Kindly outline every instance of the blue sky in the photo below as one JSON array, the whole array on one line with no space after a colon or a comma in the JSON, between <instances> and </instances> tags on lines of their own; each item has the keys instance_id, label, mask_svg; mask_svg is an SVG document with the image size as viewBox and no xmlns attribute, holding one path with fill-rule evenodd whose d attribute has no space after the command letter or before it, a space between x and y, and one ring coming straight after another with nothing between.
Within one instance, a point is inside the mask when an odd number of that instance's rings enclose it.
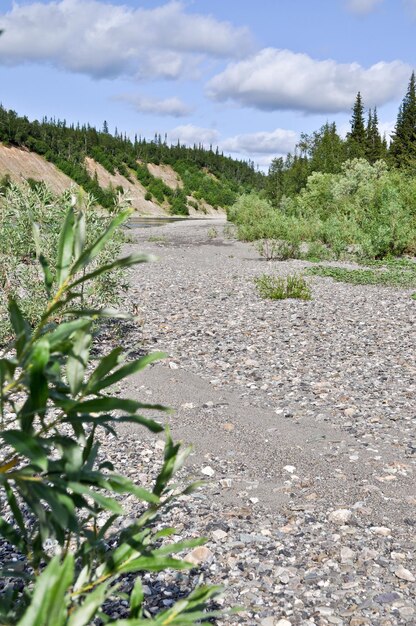
<instances>
[{"instance_id":1,"label":"blue sky","mask_svg":"<svg viewBox=\"0 0 416 626\"><path fill-rule=\"evenodd\" d=\"M336 121L340 131L346 132L355 94L360 90L367 106L377 106L382 130L391 131L412 70L416 67L416 0L210 0L174 0L167 2L152 0L22 0L14 2L7 0L0 7L0 28L5 28L0 43L0 100L3 105L31 118L56 117L72 122L89 122L100 128L106 119L110 128L151 138L157 132L173 141L213 143L234 156L252 159L265 169L273 158L292 150L301 132L311 132L327 121Z\"/></svg>"}]
</instances>

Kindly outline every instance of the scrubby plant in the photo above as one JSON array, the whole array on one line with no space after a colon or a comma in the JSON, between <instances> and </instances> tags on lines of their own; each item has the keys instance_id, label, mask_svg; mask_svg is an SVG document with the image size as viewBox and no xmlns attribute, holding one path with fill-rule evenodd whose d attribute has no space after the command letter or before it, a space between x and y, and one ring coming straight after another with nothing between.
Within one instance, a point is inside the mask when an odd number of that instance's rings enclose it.
<instances>
[{"instance_id":1,"label":"scrubby plant","mask_svg":"<svg viewBox=\"0 0 416 626\"><path fill-rule=\"evenodd\" d=\"M263 274L254 280L260 296L267 299L277 300L295 298L293 299L311 300L311 291L310 287L303 276L295 274L284 277L277 277L265 274Z\"/></svg>"},{"instance_id":2,"label":"scrubby plant","mask_svg":"<svg viewBox=\"0 0 416 626\"><path fill-rule=\"evenodd\" d=\"M144 255L134 254L100 265L97 260L115 231L131 215L129 210L121 211L89 245L85 240L85 213L69 206L59 236L55 261L52 266L40 249L39 258L45 293L45 307L34 329L15 299L10 296L8 308L15 337L0 358L0 437L2 441L0 464L0 492L4 504L0 518L0 542L19 556L5 563L1 575L6 584L0 585L0 622L6 626L84 626L101 623L123 626L193 624L209 618L211 614L206 612L207 601L219 593L218 587L202 587L155 615L148 614L143 605L144 596L140 579L141 571L181 570L193 567L174 555L202 543L201 539L178 542L172 541L172 528L157 529L156 522L179 494L191 492L195 484L181 489L171 484L172 477L185 461L190 450L173 443L166 427L166 444L162 466L151 491L117 473L109 459L100 458L98 433L107 431L114 434L117 423L128 422L141 425L153 432L163 432L162 424L143 415L146 410L161 411L165 408L123 398L112 392L113 385L137 372L162 355L153 354L127 362L118 347L93 360L94 321L116 315L107 309L90 309L83 306L82 292L92 279L105 275L114 268L125 268L148 260ZM122 596L118 581L127 573L135 576L125 619L114 619L106 613L106 603ZM128 496L138 503L137 519L124 522L123 531L116 523L124 516L123 501Z\"/></svg>"},{"instance_id":3,"label":"scrubby plant","mask_svg":"<svg viewBox=\"0 0 416 626\"><path fill-rule=\"evenodd\" d=\"M350 269L328 266L318 266L308 269L309 273L323 277L330 277L338 282L342 282L361 285L366 284L406 288L412 288L416 287L416 263L413 263L413 267L404 267L396 266L378 269Z\"/></svg>"},{"instance_id":4,"label":"scrubby plant","mask_svg":"<svg viewBox=\"0 0 416 626\"><path fill-rule=\"evenodd\" d=\"M278 209L256 194L242 196L228 211L228 219L236 224L239 238L249 241L264 239L284 240L296 247L301 243L312 244L331 251L336 258L349 255L367 259L381 259L390 255L414 254L416 250L416 179L403 172L388 169L384 162L379 161L371 165L364 159L355 159L344 164L341 173L333 174L317 172L310 175L304 189L294 198L282 198Z\"/></svg>"},{"instance_id":5,"label":"scrubby plant","mask_svg":"<svg viewBox=\"0 0 416 626\"><path fill-rule=\"evenodd\" d=\"M10 184L0 199L0 230L2 234L0 241L0 344L10 335L11 328L7 315L7 297L11 296L17 300L28 322L33 325L39 321L44 305L44 294L38 260L40 254L39 241L42 245L42 257L51 269L55 270L55 252L59 237L60 225L74 196L70 190L58 196L54 194L43 184L34 186ZM105 304L113 306L117 304L123 280L122 274L117 268L103 276L98 275L83 288L84 304L93 307ZM77 197L78 213L82 218L86 246L109 225L111 217L102 211L98 210L91 196L79 192ZM103 263L112 261L120 252L123 235L120 231L114 231L105 249L101 251L96 262ZM126 203L119 195L119 202L114 209L117 215ZM36 239L32 237L35 229Z\"/></svg>"}]
</instances>

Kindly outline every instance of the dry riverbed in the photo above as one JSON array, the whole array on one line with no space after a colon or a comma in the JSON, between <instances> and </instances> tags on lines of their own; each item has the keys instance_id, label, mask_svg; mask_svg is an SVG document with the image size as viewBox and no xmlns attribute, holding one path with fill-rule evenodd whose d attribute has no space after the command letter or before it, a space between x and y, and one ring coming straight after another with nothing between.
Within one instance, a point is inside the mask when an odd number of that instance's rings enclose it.
<instances>
[{"instance_id":1,"label":"dry riverbed","mask_svg":"<svg viewBox=\"0 0 416 626\"><path fill-rule=\"evenodd\" d=\"M190 575L165 574L145 576L147 607L152 612L171 604L184 590L200 581L225 585L224 606L242 605L243 612L216 623L277 626L337 625L342 626L416 625L416 576L415 545L416 519L415 464L416 460L415 357L415 302L406 290L337 283L328 278L310 277L313 301L268 301L259 299L252 279L264 272L282 275L300 270L309 264L300 261L268 262L260 260L252 247L224 237L224 221L212 220L178 222L161 227L132 231L135 241L128 247L157 254L159 261L132 269L129 301L141 324L127 341L149 351L162 350L170 356L132 379L124 393L147 401L162 402L176 409L169 419L174 437L194 444L194 453L187 464L186 477L207 478L207 486L182 501L169 520L182 538L203 535L210 539L205 548L192 555L196 566ZM117 442L109 438L104 445L122 470L145 482L150 480L163 443L147 436L142 430L124 425Z\"/></svg>"}]
</instances>

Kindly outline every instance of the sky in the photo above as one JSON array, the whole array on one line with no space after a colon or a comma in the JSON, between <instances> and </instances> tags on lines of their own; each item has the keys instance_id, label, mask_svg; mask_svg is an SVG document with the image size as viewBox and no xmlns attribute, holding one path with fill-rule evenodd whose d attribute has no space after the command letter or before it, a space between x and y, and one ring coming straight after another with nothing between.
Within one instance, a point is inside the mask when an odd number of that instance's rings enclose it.
<instances>
[{"instance_id":1,"label":"sky","mask_svg":"<svg viewBox=\"0 0 416 626\"><path fill-rule=\"evenodd\" d=\"M0 103L32 119L53 117L102 127L105 119L110 129L151 138L157 133L175 143L214 145L234 157L252 160L265 171L273 159L293 150L302 132L311 133L328 121L335 121L340 132L347 132L356 93L361 91L366 108L377 106L381 132L391 133L412 72L416 65L416 0L18 0L1 0L0 12Z\"/></svg>"}]
</instances>

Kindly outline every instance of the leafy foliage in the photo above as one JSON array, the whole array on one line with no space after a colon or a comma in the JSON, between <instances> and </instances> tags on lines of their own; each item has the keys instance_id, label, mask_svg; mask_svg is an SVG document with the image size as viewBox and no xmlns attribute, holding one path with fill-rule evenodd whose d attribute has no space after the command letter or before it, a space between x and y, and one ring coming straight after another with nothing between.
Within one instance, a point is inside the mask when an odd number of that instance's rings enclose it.
<instances>
[{"instance_id":1,"label":"leafy foliage","mask_svg":"<svg viewBox=\"0 0 416 626\"><path fill-rule=\"evenodd\" d=\"M130 215L130 209L119 212L101 233L89 242L85 240L84 213L76 211L74 200L67 209L58 239L56 256L52 265L41 251L39 255L44 281L46 306L34 329L15 300L10 296L8 308L15 338L0 359L0 437L3 443L0 462L0 489L5 504L0 519L0 537L20 555L19 560L6 563L1 576L10 582L0 590L0 622L5 625L32 626L86 626L96 619L119 626L193 624L211 616L206 611L207 601L220 593L217 587L202 587L157 615L151 616L145 612L139 573L144 571L181 570L193 567L174 555L202 543L201 539L172 542L173 529L156 530L156 522L178 495L192 491L194 484L181 489L171 484L171 479L184 462L190 451L173 442L167 428L164 458L153 489L149 490L117 473L111 462L100 457L97 433L103 429L113 434L116 423L129 422L141 425L155 433L165 430L160 423L144 415L147 410L164 411L164 407L122 398L112 393L112 386L137 372L162 355L156 353L127 362L118 347L92 362L91 354L94 338L94 321L115 314L107 309L91 310L83 307L82 290L90 281L116 268L122 268L146 261L147 257L136 253L101 265L96 262L117 229ZM120 595L117 583L125 573L138 575L129 599L130 617L113 620L105 613L105 602ZM115 523L124 514L123 499L127 496L134 497L139 505L138 518L120 531ZM57 312L64 318L59 324L54 322Z\"/></svg>"},{"instance_id":2,"label":"leafy foliage","mask_svg":"<svg viewBox=\"0 0 416 626\"><path fill-rule=\"evenodd\" d=\"M56 268L55 251L59 241L60 225L74 197L70 190L57 197L43 184L18 186L10 183L0 199L0 230L2 234L0 241L0 343L10 335L11 328L7 315L7 299L10 295L18 301L27 320L32 325L38 322L44 307L44 291L38 259L53 273ZM104 276L98 275L83 288L82 292L84 304L92 308L102 305L115 306L118 302L122 277L121 271L116 268ZM90 196L80 193L77 200L76 218L84 238L84 245L89 245L98 232L103 232L110 222L110 217L98 211ZM113 232L106 246L97 257L95 262L100 263L110 262L119 254L123 237L120 230ZM120 196L113 210L119 215L125 205L124 199Z\"/></svg>"},{"instance_id":3,"label":"leafy foliage","mask_svg":"<svg viewBox=\"0 0 416 626\"><path fill-rule=\"evenodd\" d=\"M228 218L237 225L239 237L249 241L261 239L289 241L294 250L303 242L323 247L337 258L346 255L357 255L363 258L377 259L406 253L413 254L416 250L416 180L406 173L395 170L389 171L387 166L382 160L371 166L366 160L356 159L345 163L340 174L332 174L316 172L309 177L305 188L295 198L282 200L278 210L265 200L254 195L241 197L228 212Z\"/></svg>"},{"instance_id":4,"label":"leafy foliage","mask_svg":"<svg viewBox=\"0 0 416 626\"><path fill-rule=\"evenodd\" d=\"M288 299L295 298L293 299L311 300L311 290L308 284L302 276L295 274L284 277L276 277L264 274L254 280L261 297L274 300Z\"/></svg>"}]
</instances>

